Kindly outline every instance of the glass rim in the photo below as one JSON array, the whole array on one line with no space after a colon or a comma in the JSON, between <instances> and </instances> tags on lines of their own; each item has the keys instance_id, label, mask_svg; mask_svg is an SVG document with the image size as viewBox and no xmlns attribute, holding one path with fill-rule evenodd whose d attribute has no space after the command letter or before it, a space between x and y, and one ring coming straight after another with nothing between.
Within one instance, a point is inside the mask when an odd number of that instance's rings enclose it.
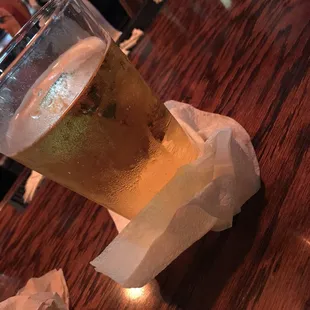
<instances>
[{"instance_id":1,"label":"glass rim","mask_svg":"<svg viewBox=\"0 0 310 310\"><path fill-rule=\"evenodd\" d=\"M47 17L47 20L45 21L43 26L31 37L30 41L26 43L22 50L12 59L7 67L3 70L0 69L0 83L10 70L26 52L36 42L40 35L49 25L55 17L59 16L59 15L72 0L50 0L38 11L29 19L15 35L6 47L2 51L0 54L0 64L7 60L15 48L22 42L25 37L29 32L42 18ZM46 12L51 8L54 10L46 17Z\"/></svg>"}]
</instances>

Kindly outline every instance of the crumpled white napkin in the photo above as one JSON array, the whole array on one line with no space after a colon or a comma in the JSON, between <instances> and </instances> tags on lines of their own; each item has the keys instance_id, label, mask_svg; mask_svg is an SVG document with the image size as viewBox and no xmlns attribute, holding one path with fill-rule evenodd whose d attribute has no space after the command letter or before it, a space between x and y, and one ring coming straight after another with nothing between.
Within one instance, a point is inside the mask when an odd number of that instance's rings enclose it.
<instances>
[{"instance_id":1,"label":"crumpled white napkin","mask_svg":"<svg viewBox=\"0 0 310 310\"><path fill-rule=\"evenodd\" d=\"M151 280L181 253L210 230L218 231L231 227L233 216L240 211L241 206L260 189L260 174L257 159L249 135L236 121L227 117L198 110L186 104L173 101L169 101L165 104L200 150L200 156L196 161L179 169L175 176L121 232L101 254L91 262L97 271L107 275L125 287L141 287Z\"/></svg>"},{"instance_id":2,"label":"crumpled white napkin","mask_svg":"<svg viewBox=\"0 0 310 310\"><path fill-rule=\"evenodd\" d=\"M0 310L69 310L69 298L68 289L64 277L62 269L56 270L56 269L49 272L43 276L39 278L32 278L27 282L26 286L19 291L16 296L11 297L4 301L0 303Z\"/></svg>"}]
</instances>

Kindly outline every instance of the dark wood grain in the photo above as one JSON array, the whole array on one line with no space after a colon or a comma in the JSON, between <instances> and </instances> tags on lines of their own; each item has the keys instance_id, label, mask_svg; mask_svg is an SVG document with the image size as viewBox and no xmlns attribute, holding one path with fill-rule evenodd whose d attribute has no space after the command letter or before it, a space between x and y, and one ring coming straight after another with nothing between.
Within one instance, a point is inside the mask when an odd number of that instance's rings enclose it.
<instances>
[{"instance_id":1,"label":"dark wood grain","mask_svg":"<svg viewBox=\"0 0 310 310\"><path fill-rule=\"evenodd\" d=\"M217 0L168 0L147 33L131 56L143 76L163 100L173 99L187 102L203 110L218 112L233 117L245 127L253 138L259 160L264 188L244 206L241 214L236 217L232 229L219 233L209 233L180 256L144 289L144 295L134 300L128 293L106 277L94 272L88 262L101 252L117 233L105 209L51 182L47 182L41 189L30 207L25 213L18 213L9 207L0 212L0 266L1 296L12 294L30 277L40 275L56 267L62 267L67 280L73 309L285 309L309 309L310 305L310 129L310 2L306 0L233 0L232 7L228 10Z\"/></svg>"}]
</instances>

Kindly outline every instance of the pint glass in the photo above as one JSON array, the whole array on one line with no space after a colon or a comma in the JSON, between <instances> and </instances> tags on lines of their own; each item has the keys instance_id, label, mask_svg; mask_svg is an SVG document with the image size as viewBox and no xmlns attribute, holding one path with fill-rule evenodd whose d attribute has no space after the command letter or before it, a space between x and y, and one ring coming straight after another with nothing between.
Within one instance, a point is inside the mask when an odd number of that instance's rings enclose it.
<instances>
[{"instance_id":1,"label":"pint glass","mask_svg":"<svg viewBox=\"0 0 310 310\"><path fill-rule=\"evenodd\" d=\"M186 134L169 112L153 93L138 72L98 23L81 0L51 0L20 31L0 56L0 142L0 152L35 170L70 189L128 218L135 216L174 175L179 168L195 159L197 155L197 151Z\"/></svg>"}]
</instances>

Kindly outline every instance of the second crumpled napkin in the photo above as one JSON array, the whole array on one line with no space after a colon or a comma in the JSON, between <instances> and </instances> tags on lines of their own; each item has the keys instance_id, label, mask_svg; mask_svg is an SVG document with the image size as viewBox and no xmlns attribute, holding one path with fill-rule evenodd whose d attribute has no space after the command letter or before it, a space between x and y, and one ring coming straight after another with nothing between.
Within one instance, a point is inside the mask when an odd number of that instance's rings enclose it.
<instances>
[{"instance_id":1,"label":"second crumpled napkin","mask_svg":"<svg viewBox=\"0 0 310 310\"><path fill-rule=\"evenodd\" d=\"M69 300L68 289L64 277L62 269L58 270L54 269L43 276L39 278L30 278L24 288L19 291L16 296L11 297L4 301L0 303L0 310L69 310Z\"/></svg>"}]
</instances>

